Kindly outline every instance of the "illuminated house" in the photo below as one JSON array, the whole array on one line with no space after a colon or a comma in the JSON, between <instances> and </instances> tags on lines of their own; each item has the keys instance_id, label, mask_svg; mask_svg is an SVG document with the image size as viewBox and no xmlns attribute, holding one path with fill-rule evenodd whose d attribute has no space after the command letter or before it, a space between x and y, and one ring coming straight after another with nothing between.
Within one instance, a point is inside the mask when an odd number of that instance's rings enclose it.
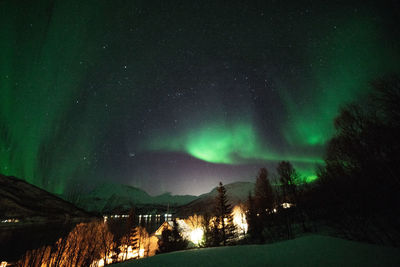
<instances>
[{"instance_id":1,"label":"illuminated house","mask_svg":"<svg viewBox=\"0 0 400 267\"><path fill-rule=\"evenodd\" d=\"M203 229L199 228L193 228L188 225L185 221L186 220L178 219L179 218L176 219L179 230L183 238L189 240L193 243L194 246L198 246L200 242L203 238L203 233L204 235ZM154 233L152 236L156 237L157 241L161 238L163 230L171 230L172 232L173 226L173 221L165 221Z\"/></svg>"},{"instance_id":2,"label":"illuminated house","mask_svg":"<svg viewBox=\"0 0 400 267\"><path fill-rule=\"evenodd\" d=\"M172 230L173 228L173 221L164 221L164 223L154 232L154 236L158 237L159 239L161 236L163 231L166 230Z\"/></svg>"}]
</instances>

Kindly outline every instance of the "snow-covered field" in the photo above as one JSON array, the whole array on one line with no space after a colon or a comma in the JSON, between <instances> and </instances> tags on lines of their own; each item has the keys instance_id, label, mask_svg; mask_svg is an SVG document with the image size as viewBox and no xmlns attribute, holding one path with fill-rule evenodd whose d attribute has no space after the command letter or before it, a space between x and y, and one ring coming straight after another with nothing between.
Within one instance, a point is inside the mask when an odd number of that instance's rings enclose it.
<instances>
[{"instance_id":1,"label":"snow-covered field","mask_svg":"<svg viewBox=\"0 0 400 267\"><path fill-rule=\"evenodd\" d=\"M137 265L144 266L246 266L335 266L400 266L400 248L385 247L349 241L332 237L312 235L287 241L264 245L249 245L229 247L209 248L175 252L171 253L154 256L153 257L116 264L116 267L133 266Z\"/></svg>"}]
</instances>

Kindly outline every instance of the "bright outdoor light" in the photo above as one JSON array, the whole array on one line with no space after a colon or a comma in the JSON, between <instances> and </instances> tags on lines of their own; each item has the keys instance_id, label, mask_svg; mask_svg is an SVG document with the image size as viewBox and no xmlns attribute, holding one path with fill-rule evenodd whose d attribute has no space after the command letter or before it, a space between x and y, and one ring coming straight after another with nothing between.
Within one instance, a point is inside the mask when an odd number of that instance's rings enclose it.
<instances>
[{"instance_id":1,"label":"bright outdoor light","mask_svg":"<svg viewBox=\"0 0 400 267\"><path fill-rule=\"evenodd\" d=\"M190 235L190 239L194 244L198 245L202 239L203 237L204 232L203 231L201 228L197 228L192 231L191 231Z\"/></svg>"}]
</instances>

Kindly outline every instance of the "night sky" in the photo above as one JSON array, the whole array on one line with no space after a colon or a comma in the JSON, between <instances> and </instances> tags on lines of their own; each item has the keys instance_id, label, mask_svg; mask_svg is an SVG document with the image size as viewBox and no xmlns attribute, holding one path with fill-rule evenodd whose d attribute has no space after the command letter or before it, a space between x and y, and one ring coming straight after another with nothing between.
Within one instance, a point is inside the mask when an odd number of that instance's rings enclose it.
<instances>
[{"instance_id":1,"label":"night sky","mask_svg":"<svg viewBox=\"0 0 400 267\"><path fill-rule=\"evenodd\" d=\"M333 133L333 120L344 103L362 98L369 91L369 81L400 70L399 27L400 8L396 1L341 1L184 1L0 1L0 173L17 176L55 193L62 193L72 187L93 186L106 180L137 186L154 195L167 191L177 194L200 194L208 191L220 182L254 181L259 168L266 166L272 173L279 160L290 160L307 181L315 179L315 164L323 163L324 147Z\"/></svg>"}]
</instances>

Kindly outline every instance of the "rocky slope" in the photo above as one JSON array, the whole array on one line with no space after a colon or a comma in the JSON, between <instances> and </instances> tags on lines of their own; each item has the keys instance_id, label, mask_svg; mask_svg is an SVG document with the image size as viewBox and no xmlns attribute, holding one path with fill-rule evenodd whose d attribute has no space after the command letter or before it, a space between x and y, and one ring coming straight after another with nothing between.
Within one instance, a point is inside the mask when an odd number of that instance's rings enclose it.
<instances>
[{"instance_id":1,"label":"rocky slope","mask_svg":"<svg viewBox=\"0 0 400 267\"><path fill-rule=\"evenodd\" d=\"M35 222L67 220L78 218L86 218L91 216L90 214L68 202L48 192L15 177L0 175L0 221L10 220L14 219L20 222Z\"/></svg>"}]
</instances>

